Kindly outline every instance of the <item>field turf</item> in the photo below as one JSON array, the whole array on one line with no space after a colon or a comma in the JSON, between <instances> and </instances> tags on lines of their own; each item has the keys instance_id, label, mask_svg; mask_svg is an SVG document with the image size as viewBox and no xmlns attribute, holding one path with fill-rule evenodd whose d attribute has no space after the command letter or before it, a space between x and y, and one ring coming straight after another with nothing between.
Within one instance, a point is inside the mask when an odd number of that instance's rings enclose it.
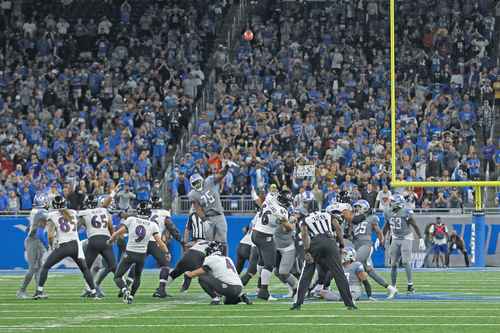
<instances>
[{"instance_id":1,"label":"field turf","mask_svg":"<svg viewBox=\"0 0 500 333\"><path fill-rule=\"evenodd\" d=\"M31 331L84 333L118 332L122 333L175 332L189 333L234 332L256 333L275 332L385 332L423 332L428 333L459 332L500 332L500 271L494 270L476 271L450 270L446 271L417 271L414 277L417 294L408 298L404 293L392 301L384 301L384 290L372 283L378 301L359 301L359 311L347 311L341 303L330 303L312 300L305 304L300 312L289 311L290 299L282 299L272 302L255 301L253 305L210 306L208 297L203 294L196 280L192 284L187 294L178 293L180 280L170 290L173 296L163 300L152 298L151 295L158 282L158 272L144 272L142 285L133 305L124 304L116 296L117 290L109 276L103 286L107 297L99 301L79 298L82 288L82 278L77 274L56 272L50 273L46 288L49 300L18 300L14 296L22 278L20 274L0 273L0 332L27 332ZM284 287L274 279L273 294L286 294ZM405 291L405 274L400 272L398 288ZM246 289L250 294L255 293L254 285ZM388 272L383 272L384 277L388 278Z\"/></svg>"}]
</instances>

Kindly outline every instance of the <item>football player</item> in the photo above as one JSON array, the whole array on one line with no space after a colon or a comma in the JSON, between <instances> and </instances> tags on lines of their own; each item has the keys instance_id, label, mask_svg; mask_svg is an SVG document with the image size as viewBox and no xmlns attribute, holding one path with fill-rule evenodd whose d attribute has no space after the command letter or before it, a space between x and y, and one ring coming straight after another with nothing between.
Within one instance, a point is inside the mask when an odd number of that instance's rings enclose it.
<instances>
[{"instance_id":1,"label":"football player","mask_svg":"<svg viewBox=\"0 0 500 333\"><path fill-rule=\"evenodd\" d=\"M389 207L385 209L384 214L385 223L383 230L384 236L390 229L391 237L390 251L391 269L391 285L396 288L398 264L401 259L406 272L407 278L407 293L412 295L415 291L413 283L411 263L412 253L412 246L413 240L412 227L419 238L419 250L425 251L425 243L420 231L413 217L413 211L405 208L406 203L402 195L398 194L394 194L391 198L391 202Z\"/></svg>"},{"instance_id":2,"label":"football player","mask_svg":"<svg viewBox=\"0 0 500 333\"><path fill-rule=\"evenodd\" d=\"M205 179L199 174L193 174L190 178L191 190L188 194L188 197L192 204L198 216L206 221L206 234L207 240L219 241L222 245L224 255L227 253L227 224L220 198L220 186L229 168L228 162L224 161L226 165L221 173L209 176Z\"/></svg>"},{"instance_id":3,"label":"football player","mask_svg":"<svg viewBox=\"0 0 500 333\"><path fill-rule=\"evenodd\" d=\"M50 268L62 260L68 257L72 258L78 266L91 290L89 297L99 299L90 271L85 262L85 258L78 234L78 220L76 212L72 210L66 209L66 201L63 196L58 195L53 198L51 205L54 210L48 213L47 222L49 246L55 248L45 261L41 271L37 289L33 299L41 299L46 298L43 292L44 285L47 279L48 272Z\"/></svg>"},{"instance_id":4,"label":"football player","mask_svg":"<svg viewBox=\"0 0 500 333\"><path fill-rule=\"evenodd\" d=\"M46 248L43 242L44 240L45 227L47 222L48 214L49 199L47 195L43 193L37 193L34 198L34 207L30 214L29 220L30 224L27 231L28 233L24 243L29 269L24 278L21 286L17 293L17 298L24 299L30 299L31 297L27 295L26 290L34 276L37 285L38 284L40 272L43 263L42 261ZM40 298L46 297L46 294L41 294Z\"/></svg>"},{"instance_id":5,"label":"football player","mask_svg":"<svg viewBox=\"0 0 500 333\"><path fill-rule=\"evenodd\" d=\"M189 271L185 273L189 278L199 277L199 283L202 288L212 299L210 304L215 305L221 304L221 297L224 297L224 304L236 304L243 302L247 304L252 304L243 291L243 286L240 278L235 268L231 258L222 255L222 249L220 243L211 241L205 251L206 256L204 261L203 266L193 271Z\"/></svg>"},{"instance_id":6,"label":"football player","mask_svg":"<svg viewBox=\"0 0 500 333\"><path fill-rule=\"evenodd\" d=\"M126 233L129 235L125 253L123 254L116 271L114 280L116 284L121 291L125 303L131 304L136 293L140 285L141 276L148 250L151 246L150 239L154 239L155 244L158 248L158 254L162 257L166 256L168 250L160 235L160 231L157 223L149 219L151 215L151 208L149 202L140 202L137 207L137 217L128 217L117 231L116 230L108 241L109 245L122 235ZM123 278L125 274L133 265L134 277L130 291Z\"/></svg>"},{"instance_id":7,"label":"football player","mask_svg":"<svg viewBox=\"0 0 500 333\"><path fill-rule=\"evenodd\" d=\"M263 267L260 275L261 279L261 285L258 292L257 297L268 301L271 295L268 290L269 284L276 261L276 246L274 240L274 234L277 227L282 223L288 222L288 211L291 201L291 195L286 189L278 193L269 193L266 198L263 204L258 218L252 232L252 241L255 245L259 254L259 265Z\"/></svg>"},{"instance_id":8,"label":"football player","mask_svg":"<svg viewBox=\"0 0 500 333\"><path fill-rule=\"evenodd\" d=\"M361 297L363 286L369 300L373 300L371 286L368 280L368 275L366 272L362 263L356 260L356 251L352 248L347 248L342 251L342 264L344 272L349 284L349 287L353 301L357 301ZM319 296L328 301L341 301L342 299L339 293L326 290L322 290Z\"/></svg>"},{"instance_id":9,"label":"football player","mask_svg":"<svg viewBox=\"0 0 500 333\"><path fill-rule=\"evenodd\" d=\"M116 270L116 261L112 247L107 242L114 230L113 229L112 218L106 208L102 207L98 207L98 199L93 195L88 195L84 202L85 209L78 212L78 216L85 227L88 240L85 249L85 255L87 267L91 268L94 262L100 254L105 261L109 271L114 273ZM96 287L98 294L102 297L104 296L96 282ZM90 292L87 288L87 293L91 293ZM85 293L83 296L87 296Z\"/></svg>"},{"instance_id":10,"label":"football player","mask_svg":"<svg viewBox=\"0 0 500 333\"><path fill-rule=\"evenodd\" d=\"M354 215L350 221L352 225L352 242L357 255L356 259L363 264L365 272L380 285L387 290L389 298L393 298L397 292L396 288L388 284L374 269L371 257L373 250L371 236L372 238L372 232L375 232L377 236L376 246L383 246L384 240L382 232L379 227L379 220L377 216L371 213L370 204L365 200L361 199L353 203Z\"/></svg>"}]
</instances>

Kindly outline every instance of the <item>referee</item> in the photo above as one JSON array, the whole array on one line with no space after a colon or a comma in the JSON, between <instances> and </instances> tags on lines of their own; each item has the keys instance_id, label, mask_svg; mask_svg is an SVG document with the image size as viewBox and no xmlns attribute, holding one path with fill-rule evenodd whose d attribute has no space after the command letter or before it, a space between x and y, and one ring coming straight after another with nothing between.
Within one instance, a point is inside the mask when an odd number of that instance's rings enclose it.
<instances>
[{"instance_id":1,"label":"referee","mask_svg":"<svg viewBox=\"0 0 500 333\"><path fill-rule=\"evenodd\" d=\"M350 291L348 282L344 274L341 262L340 252L334 237L334 227L340 247L343 247L343 238L341 229L332 213L335 211L342 211L342 207L331 207L328 213L316 212L312 213L303 220L301 227L301 235L303 240L305 253L305 264L300 277L299 286L295 301L290 310L300 310L317 265L325 271L330 271L332 274L343 301L349 310L357 309L353 302Z\"/></svg>"},{"instance_id":2,"label":"referee","mask_svg":"<svg viewBox=\"0 0 500 333\"><path fill-rule=\"evenodd\" d=\"M186 244L183 249L185 255L188 252L190 247L195 244L199 241L205 241L206 239L205 223L196 212L195 209L191 208L189 217L185 227L184 234L184 244ZM183 256L186 260L190 261L190 266L194 264L195 268L198 268L198 260L204 260L204 255L198 259L193 261L191 257L194 255L198 256L201 254L198 252L192 252L191 255ZM184 276L184 280L180 290L180 292L184 292L188 290L192 279L185 275ZM188 270L194 270L193 268Z\"/></svg>"}]
</instances>

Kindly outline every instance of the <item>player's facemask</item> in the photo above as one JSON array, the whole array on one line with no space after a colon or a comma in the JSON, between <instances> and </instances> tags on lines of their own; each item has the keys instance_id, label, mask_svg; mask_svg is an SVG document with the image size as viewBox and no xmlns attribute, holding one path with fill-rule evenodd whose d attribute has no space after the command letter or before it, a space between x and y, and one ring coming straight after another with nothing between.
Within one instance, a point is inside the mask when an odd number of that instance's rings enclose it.
<instances>
[{"instance_id":1,"label":"player's facemask","mask_svg":"<svg viewBox=\"0 0 500 333\"><path fill-rule=\"evenodd\" d=\"M195 190L200 191L203 189L203 182L201 179L199 180L194 181L192 185Z\"/></svg>"}]
</instances>

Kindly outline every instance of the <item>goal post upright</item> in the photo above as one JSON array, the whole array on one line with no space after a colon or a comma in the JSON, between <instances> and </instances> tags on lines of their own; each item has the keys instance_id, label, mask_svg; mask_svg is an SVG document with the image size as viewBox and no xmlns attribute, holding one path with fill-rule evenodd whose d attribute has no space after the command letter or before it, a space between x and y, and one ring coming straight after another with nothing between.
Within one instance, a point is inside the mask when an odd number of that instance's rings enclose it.
<instances>
[{"instance_id":1,"label":"goal post upright","mask_svg":"<svg viewBox=\"0 0 500 333\"><path fill-rule=\"evenodd\" d=\"M391 187L471 187L475 190L474 201L474 205L475 209L472 215L472 224L471 251L473 255L471 259L475 267L486 267L486 228L485 215L482 198L482 188L487 187L500 187L500 181L403 181L397 180L397 173L396 126L397 122L396 105L396 52L395 11L396 0L389 0L390 4L389 13L390 27L389 31L390 37L390 102L391 124Z\"/></svg>"}]
</instances>

